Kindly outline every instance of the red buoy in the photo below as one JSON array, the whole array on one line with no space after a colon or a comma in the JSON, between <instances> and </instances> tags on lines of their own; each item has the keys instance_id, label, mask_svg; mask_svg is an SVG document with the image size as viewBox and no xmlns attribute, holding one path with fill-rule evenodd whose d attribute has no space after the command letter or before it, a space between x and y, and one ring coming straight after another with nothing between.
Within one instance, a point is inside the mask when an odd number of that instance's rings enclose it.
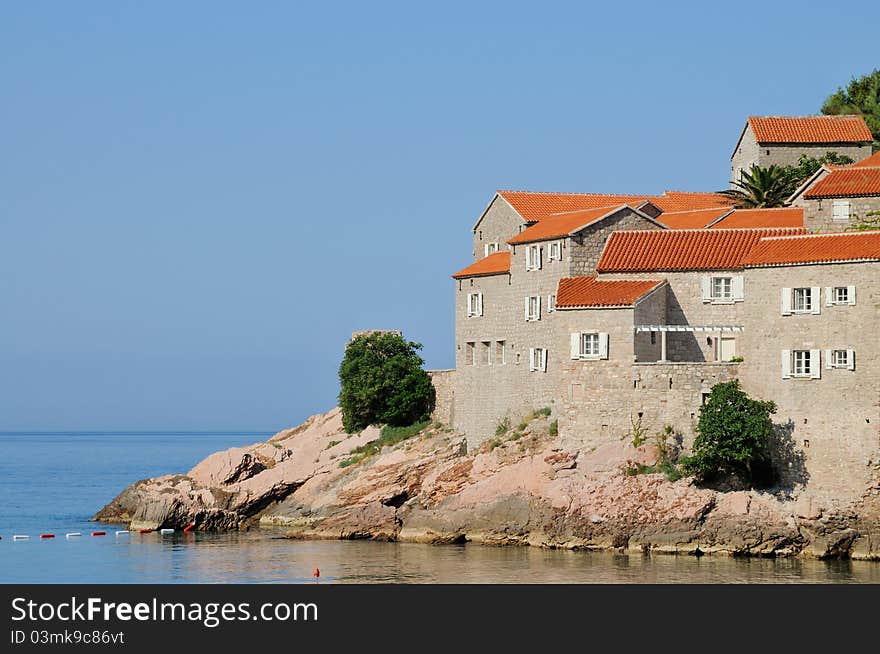
<instances>
[{"instance_id":1,"label":"red buoy","mask_svg":"<svg viewBox=\"0 0 880 654\"><path fill-rule=\"evenodd\" d=\"M320 576L320 572L319 568L316 567L314 570L313 575L316 578L314 579L318 579Z\"/></svg>"},{"instance_id":2,"label":"red buoy","mask_svg":"<svg viewBox=\"0 0 880 654\"><path fill-rule=\"evenodd\" d=\"M53 533L44 533L40 534L40 539L51 539L55 538L55 534Z\"/></svg>"},{"instance_id":3,"label":"red buoy","mask_svg":"<svg viewBox=\"0 0 880 654\"><path fill-rule=\"evenodd\" d=\"M137 533L144 534L152 533L153 529L146 528L148 529L140 529Z\"/></svg>"},{"instance_id":4,"label":"red buoy","mask_svg":"<svg viewBox=\"0 0 880 654\"><path fill-rule=\"evenodd\" d=\"M94 536L102 536L106 535L106 532L104 531L93 531L91 535Z\"/></svg>"},{"instance_id":5,"label":"red buoy","mask_svg":"<svg viewBox=\"0 0 880 654\"><path fill-rule=\"evenodd\" d=\"M195 523L190 523L190 524L186 526L183 530L184 533L190 533L194 530L195 526Z\"/></svg>"}]
</instances>

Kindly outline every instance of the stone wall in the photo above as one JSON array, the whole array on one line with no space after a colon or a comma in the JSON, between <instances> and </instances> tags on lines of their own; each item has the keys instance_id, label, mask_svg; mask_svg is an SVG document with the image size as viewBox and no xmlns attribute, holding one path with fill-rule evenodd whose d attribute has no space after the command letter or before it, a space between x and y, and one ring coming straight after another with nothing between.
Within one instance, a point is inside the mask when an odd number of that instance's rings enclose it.
<instances>
[{"instance_id":1,"label":"stone wall","mask_svg":"<svg viewBox=\"0 0 880 654\"><path fill-rule=\"evenodd\" d=\"M454 421L455 411L454 378L455 372L454 368L444 370L431 370L427 371L430 377L435 390L435 407L431 417L432 421L441 423L444 425L452 425Z\"/></svg>"},{"instance_id":2,"label":"stone wall","mask_svg":"<svg viewBox=\"0 0 880 654\"><path fill-rule=\"evenodd\" d=\"M810 232L834 232L845 231L850 225L867 218L869 213L875 211L880 211L880 197L876 196L844 198L837 199L850 201L851 220L847 222L833 221L833 208L835 198L809 199L801 197L794 203L804 208L804 223Z\"/></svg>"},{"instance_id":3,"label":"stone wall","mask_svg":"<svg viewBox=\"0 0 880 654\"><path fill-rule=\"evenodd\" d=\"M485 245L489 243L497 243L499 251L506 250L510 247L506 242L525 228L527 224L519 214L501 197L496 195L481 219L475 227L473 235L473 254L474 262L485 257Z\"/></svg>"},{"instance_id":4,"label":"stone wall","mask_svg":"<svg viewBox=\"0 0 880 654\"><path fill-rule=\"evenodd\" d=\"M570 249L569 256L568 276L590 276L596 274L596 266L609 236L615 230L653 230L662 229L661 227L630 209L624 209L616 214L582 230L567 240Z\"/></svg>"}]
</instances>

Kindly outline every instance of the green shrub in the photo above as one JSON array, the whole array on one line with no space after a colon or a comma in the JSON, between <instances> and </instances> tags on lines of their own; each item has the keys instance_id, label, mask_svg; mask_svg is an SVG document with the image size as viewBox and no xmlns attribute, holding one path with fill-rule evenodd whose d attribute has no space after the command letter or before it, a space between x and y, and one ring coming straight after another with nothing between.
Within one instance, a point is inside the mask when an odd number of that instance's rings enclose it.
<instances>
[{"instance_id":1,"label":"green shrub","mask_svg":"<svg viewBox=\"0 0 880 654\"><path fill-rule=\"evenodd\" d=\"M558 420L555 420L550 423L549 428L549 435L553 437L557 436L558 434Z\"/></svg>"},{"instance_id":2,"label":"green shrub","mask_svg":"<svg viewBox=\"0 0 880 654\"><path fill-rule=\"evenodd\" d=\"M739 475L749 482L754 482L757 474L765 470L769 459L768 450L772 429L771 414L776 412L775 402L754 400L741 389L738 380L713 385L709 398L700 410L692 456L682 459L685 470L695 475L698 481L706 481L723 474Z\"/></svg>"},{"instance_id":3,"label":"green shrub","mask_svg":"<svg viewBox=\"0 0 880 654\"><path fill-rule=\"evenodd\" d=\"M517 427L518 432L519 431L523 431L528 427L528 423L526 421L522 421Z\"/></svg>"},{"instance_id":4,"label":"green shrub","mask_svg":"<svg viewBox=\"0 0 880 654\"><path fill-rule=\"evenodd\" d=\"M339 444L342 441L332 440L328 443L328 444L325 449L329 449Z\"/></svg>"},{"instance_id":5,"label":"green shrub","mask_svg":"<svg viewBox=\"0 0 880 654\"><path fill-rule=\"evenodd\" d=\"M523 437L523 433L519 431L515 431L510 437L509 440L514 441L516 441Z\"/></svg>"},{"instance_id":6,"label":"green shrub","mask_svg":"<svg viewBox=\"0 0 880 654\"><path fill-rule=\"evenodd\" d=\"M495 432L495 436L500 436L508 432L511 428L511 422L509 417L505 416L498 421Z\"/></svg>"},{"instance_id":7,"label":"green shrub","mask_svg":"<svg viewBox=\"0 0 880 654\"><path fill-rule=\"evenodd\" d=\"M417 343L405 341L399 334L372 332L355 337L347 346L339 371L340 384L339 403L342 410L344 429L350 433L359 431L370 425L385 424L396 426L410 425L427 419L434 407L435 393L430 377L422 368L423 360L416 352L423 347Z\"/></svg>"},{"instance_id":8,"label":"green shrub","mask_svg":"<svg viewBox=\"0 0 880 654\"><path fill-rule=\"evenodd\" d=\"M429 425L429 421L423 421L407 426L397 427L390 425L386 425L381 429L379 442L380 446L396 444L417 435Z\"/></svg>"},{"instance_id":9,"label":"green shrub","mask_svg":"<svg viewBox=\"0 0 880 654\"><path fill-rule=\"evenodd\" d=\"M547 417L551 415L552 409L549 407L544 407L534 412L536 416L542 416Z\"/></svg>"},{"instance_id":10,"label":"green shrub","mask_svg":"<svg viewBox=\"0 0 880 654\"><path fill-rule=\"evenodd\" d=\"M499 439L493 439L493 440L489 442L489 444L488 448L490 452L492 451L497 447L501 446L504 443Z\"/></svg>"}]
</instances>

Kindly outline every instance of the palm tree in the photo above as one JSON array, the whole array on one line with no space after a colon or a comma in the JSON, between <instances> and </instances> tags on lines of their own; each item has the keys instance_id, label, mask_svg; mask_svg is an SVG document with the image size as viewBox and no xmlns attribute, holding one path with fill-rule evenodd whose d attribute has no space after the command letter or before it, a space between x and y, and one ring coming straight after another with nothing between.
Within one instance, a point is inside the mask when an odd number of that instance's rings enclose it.
<instances>
[{"instance_id":1,"label":"palm tree","mask_svg":"<svg viewBox=\"0 0 880 654\"><path fill-rule=\"evenodd\" d=\"M732 184L737 188L725 190L718 192L733 200L737 208L764 208L785 206L786 200L790 196L791 191L788 177L784 168L774 165L765 168L753 164L748 171L742 171L740 179Z\"/></svg>"}]
</instances>

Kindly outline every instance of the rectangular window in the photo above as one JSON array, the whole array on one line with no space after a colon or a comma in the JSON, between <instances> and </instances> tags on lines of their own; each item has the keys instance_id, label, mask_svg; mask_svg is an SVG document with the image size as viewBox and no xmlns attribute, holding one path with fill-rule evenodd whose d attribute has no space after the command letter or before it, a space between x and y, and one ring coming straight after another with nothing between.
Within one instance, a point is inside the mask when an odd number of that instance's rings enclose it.
<instances>
[{"instance_id":1,"label":"rectangular window","mask_svg":"<svg viewBox=\"0 0 880 654\"><path fill-rule=\"evenodd\" d=\"M481 342L481 363L485 365L492 365L492 357L491 342Z\"/></svg>"},{"instance_id":2,"label":"rectangular window","mask_svg":"<svg viewBox=\"0 0 880 654\"><path fill-rule=\"evenodd\" d=\"M848 287L833 287L833 300L834 304L848 304L849 300L848 295Z\"/></svg>"},{"instance_id":3,"label":"rectangular window","mask_svg":"<svg viewBox=\"0 0 880 654\"><path fill-rule=\"evenodd\" d=\"M847 200L833 200L833 210L832 220L835 222L849 222L851 213L850 202Z\"/></svg>"},{"instance_id":4,"label":"rectangular window","mask_svg":"<svg viewBox=\"0 0 880 654\"><path fill-rule=\"evenodd\" d=\"M547 300L547 309L548 313L555 311L556 307L556 294L549 294Z\"/></svg>"},{"instance_id":5,"label":"rectangular window","mask_svg":"<svg viewBox=\"0 0 880 654\"><path fill-rule=\"evenodd\" d=\"M711 298L715 300L730 300L733 298L732 287L732 277L713 277L711 283Z\"/></svg>"},{"instance_id":6,"label":"rectangular window","mask_svg":"<svg viewBox=\"0 0 880 654\"><path fill-rule=\"evenodd\" d=\"M599 355L599 333L582 333L581 348L581 355L587 357Z\"/></svg>"},{"instance_id":7,"label":"rectangular window","mask_svg":"<svg viewBox=\"0 0 880 654\"><path fill-rule=\"evenodd\" d=\"M496 352L495 361L500 365L506 365L506 347L505 349L506 341L496 341Z\"/></svg>"},{"instance_id":8,"label":"rectangular window","mask_svg":"<svg viewBox=\"0 0 880 654\"><path fill-rule=\"evenodd\" d=\"M541 269L542 265L542 248L538 245L531 245L526 247L526 270L528 271Z\"/></svg>"},{"instance_id":9,"label":"rectangular window","mask_svg":"<svg viewBox=\"0 0 880 654\"><path fill-rule=\"evenodd\" d=\"M477 292L473 293L469 293L467 297L467 316L470 317L483 315L483 296L481 292Z\"/></svg>"},{"instance_id":10,"label":"rectangular window","mask_svg":"<svg viewBox=\"0 0 880 654\"><path fill-rule=\"evenodd\" d=\"M530 371L534 372L535 371L546 372L547 366L547 350L544 348L530 348L529 355L529 359Z\"/></svg>"},{"instance_id":11,"label":"rectangular window","mask_svg":"<svg viewBox=\"0 0 880 654\"><path fill-rule=\"evenodd\" d=\"M831 354L831 364L833 368L849 368L849 354L848 350L833 350Z\"/></svg>"},{"instance_id":12,"label":"rectangular window","mask_svg":"<svg viewBox=\"0 0 880 654\"><path fill-rule=\"evenodd\" d=\"M812 312L813 306L813 301L811 288L794 288L792 291L792 311L795 313L808 313Z\"/></svg>"},{"instance_id":13,"label":"rectangular window","mask_svg":"<svg viewBox=\"0 0 880 654\"><path fill-rule=\"evenodd\" d=\"M492 242L484 245L484 256L488 256L498 251L499 247L497 242Z\"/></svg>"},{"instance_id":14,"label":"rectangular window","mask_svg":"<svg viewBox=\"0 0 880 654\"><path fill-rule=\"evenodd\" d=\"M541 317L541 296L528 296L525 300L525 321L538 321Z\"/></svg>"},{"instance_id":15,"label":"rectangular window","mask_svg":"<svg viewBox=\"0 0 880 654\"><path fill-rule=\"evenodd\" d=\"M561 246L562 248L561 242L551 242L548 246L548 261L561 261Z\"/></svg>"},{"instance_id":16,"label":"rectangular window","mask_svg":"<svg viewBox=\"0 0 880 654\"><path fill-rule=\"evenodd\" d=\"M812 354L810 350L792 350L792 364L791 368L793 377L811 377L814 363L812 361Z\"/></svg>"},{"instance_id":17,"label":"rectangular window","mask_svg":"<svg viewBox=\"0 0 880 654\"><path fill-rule=\"evenodd\" d=\"M474 342L466 342L465 361L466 365L476 365L476 350Z\"/></svg>"}]
</instances>

